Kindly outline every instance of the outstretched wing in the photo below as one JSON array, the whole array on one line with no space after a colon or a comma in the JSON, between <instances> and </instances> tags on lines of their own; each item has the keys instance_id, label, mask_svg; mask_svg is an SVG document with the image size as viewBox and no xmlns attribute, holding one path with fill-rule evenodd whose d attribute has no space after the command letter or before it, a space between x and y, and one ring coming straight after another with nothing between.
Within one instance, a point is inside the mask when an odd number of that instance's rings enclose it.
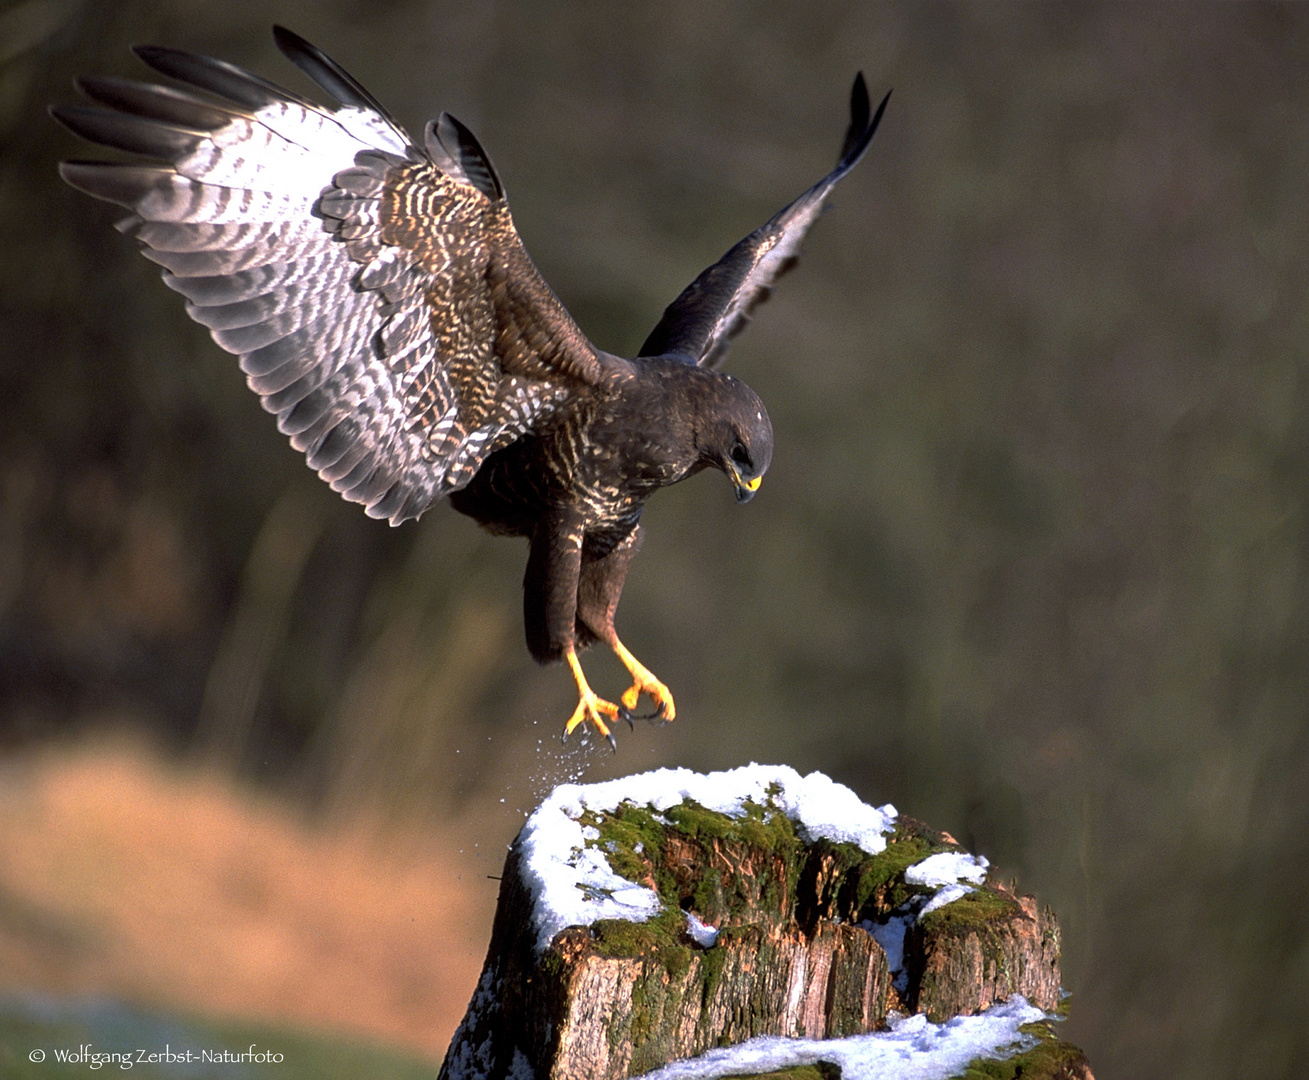
<instances>
[{"instance_id":1,"label":"outstretched wing","mask_svg":"<svg viewBox=\"0 0 1309 1080\"><path fill-rule=\"evenodd\" d=\"M102 108L56 106L52 114L81 137L153 159L154 163L66 162L60 172L71 185L134 211L119 227L135 237L221 347L239 356L250 386L319 475L344 496L396 525L469 482L486 456L530 430L581 388L601 382L619 361L597 354L537 272L516 234L499 178L472 133L446 113L427 127L424 149L416 148L396 121L342 68L294 34L277 27L276 42L335 102L323 107L225 62L152 46L135 49L148 66L202 92L101 77L78 80L84 94Z\"/></svg>"},{"instance_id":2,"label":"outstretched wing","mask_svg":"<svg viewBox=\"0 0 1309 1080\"><path fill-rule=\"evenodd\" d=\"M851 93L851 120L836 168L764 225L733 246L719 261L701 273L668 307L640 350L638 356L679 355L707 368L719 366L731 341L747 324L755 307L767 299L776 280L796 263L802 239L821 212L829 192L859 161L874 135L890 97L889 91L870 120L870 104L863 75L857 74Z\"/></svg>"}]
</instances>

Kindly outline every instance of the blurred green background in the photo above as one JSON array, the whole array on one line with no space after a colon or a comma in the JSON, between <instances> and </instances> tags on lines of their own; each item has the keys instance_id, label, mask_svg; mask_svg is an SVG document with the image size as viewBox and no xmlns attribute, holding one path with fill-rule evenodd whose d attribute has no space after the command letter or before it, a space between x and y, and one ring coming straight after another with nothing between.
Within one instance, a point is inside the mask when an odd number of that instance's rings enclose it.
<instances>
[{"instance_id":1,"label":"blurred green background","mask_svg":"<svg viewBox=\"0 0 1309 1080\"><path fill-rule=\"evenodd\" d=\"M143 724L169 747L290 794L317 815L388 814L461 828L496 852L549 784L675 764L706 770L759 760L817 769L958 837L1056 908L1065 931L1065 982L1076 996L1066 1032L1104 1077L1292 1076L1309 1053L1309 908L1304 899L1309 809L1309 401L1309 8L1293 5L445 2L441 0L28 1L0 7L0 499L0 738L10 751L111 723ZM487 536L444 506L395 531L336 500L277 433L236 369L111 224L120 215L59 183L57 159L93 155L44 116L79 71L147 77L126 46L151 41L219 55L304 90L270 41L275 20L319 43L415 131L445 107L475 129L503 176L520 231L544 275L598 345L629 356L682 285L829 168L841 140L852 73L896 92L874 145L809 238L804 257L728 358L770 407L778 449L758 500L741 509L716 473L657 496L618 619L625 640L677 695L678 722L622 734L618 757L556 742L576 695L564 669L536 669L522 644L519 588L526 548ZM614 695L626 684L611 657L585 659L597 689Z\"/></svg>"}]
</instances>

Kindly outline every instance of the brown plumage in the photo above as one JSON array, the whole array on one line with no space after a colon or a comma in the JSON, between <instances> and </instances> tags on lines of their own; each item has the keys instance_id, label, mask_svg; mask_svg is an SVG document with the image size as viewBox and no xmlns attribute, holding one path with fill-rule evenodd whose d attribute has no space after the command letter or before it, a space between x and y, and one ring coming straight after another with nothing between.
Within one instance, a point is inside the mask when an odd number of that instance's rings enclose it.
<instances>
[{"instance_id":1,"label":"brown plumage","mask_svg":"<svg viewBox=\"0 0 1309 1080\"><path fill-rule=\"evenodd\" d=\"M55 106L52 115L81 137L163 163L66 162L60 172L73 186L133 211L118 227L135 238L221 347L237 355L250 385L312 468L341 495L394 524L416 517L440 497L493 531L530 538L523 609L529 650L538 661L567 660L579 687L579 704L565 731L589 720L612 742L607 720L629 718L643 692L666 719L675 716L672 695L618 640L613 619L630 562L639 548L641 508L653 491L711 466L730 477L742 502L752 496L772 457L772 430L762 402L744 383L714 370L730 341L790 265L832 187L858 161L871 139L886 103L871 117L862 75L853 84L850 124L837 168L700 275L669 307L635 360L616 357L592 346L535 269L514 227L500 179L472 133L447 113L428 125L420 148L356 80L302 38L276 27L276 44L335 101L323 107L224 62L153 46L135 50L143 61L188 89L102 78L81 78L78 88L101 108ZM609 644L634 676L620 706L600 699L588 687L575 653L596 640Z\"/></svg>"}]
</instances>

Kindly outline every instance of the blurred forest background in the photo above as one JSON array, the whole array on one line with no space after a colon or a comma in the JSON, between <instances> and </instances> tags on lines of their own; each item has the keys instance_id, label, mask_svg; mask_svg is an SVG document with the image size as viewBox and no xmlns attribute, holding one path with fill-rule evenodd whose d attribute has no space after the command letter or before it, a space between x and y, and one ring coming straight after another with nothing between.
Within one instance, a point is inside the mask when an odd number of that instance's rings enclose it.
<instances>
[{"instance_id":1,"label":"blurred forest background","mask_svg":"<svg viewBox=\"0 0 1309 1080\"><path fill-rule=\"evenodd\" d=\"M58 821L129 783L163 793L143 832L156 847L219 835L168 801L214 782L298 814L308 837L383 821L441 857L423 880L454 892L462 951L395 936L393 947L454 988L427 1051L438 1055L476 978L504 845L549 785L675 764L710 770L758 760L824 770L862 794L952 832L1058 910L1074 1011L1066 1030L1104 1077L1291 1076L1309 1056L1309 518L1309 7L1294 5L445 2L441 0L28 0L0 7L0 499L0 787L75 762ZM629 356L686 282L830 167L841 139L853 72L896 92L871 151L810 236L803 260L734 348L728 362L769 404L778 447L759 499L740 509L716 473L657 496L618 619L626 642L676 693L678 722L621 733L619 755L557 741L576 696L566 670L535 668L521 641L522 544L487 536L444 506L395 531L337 500L280 437L236 369L111 223L121 215L58 182L56 160L95 155L45 117L79 71L148 78L126 47L155 42L218 55L304 91L270 40L274 20L319 43L416 132L445 107L475 130L501 171L521 234L544 275L598 345ZM0 922L12 938L40 925L41 897L11 844L0 867ZM135 780L119 750L86 756L105 730L141 732L181 780ZM158 1004L170 998L157 972L94 987ZM586 665L602 693L625 686L617 663L594 652ZM259 1003L206 1000L203 979L176 1000L235 1013ZM79 983L32 962L30 981L71 993ZM324 906L357 888L314 871ZM35 812L15 795L4 813Z\"/></svg>"}]
</instances>

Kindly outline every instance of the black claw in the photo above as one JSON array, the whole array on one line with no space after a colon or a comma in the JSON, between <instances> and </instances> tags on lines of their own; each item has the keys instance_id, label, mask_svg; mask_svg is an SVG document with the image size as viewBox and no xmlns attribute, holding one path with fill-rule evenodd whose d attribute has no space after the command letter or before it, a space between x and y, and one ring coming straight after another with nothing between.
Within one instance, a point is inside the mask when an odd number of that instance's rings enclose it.
<instances>
[{"instance_id":1,"label":"black claw","mask_svg":"<svg viewBox=\"0 0 1309 1080\"><path fill-rule=\"evenodd\" d=\"M612 752L616 754L618 750L616 739L611 732L606 732L606 737L611 747Z\"/></svg>"},{"instance_id":2,"label":"black claw","mask_svg":"<svg viewBox=\"0 0 1309 1080\"><path fill-rule=\"evenodd\" d=\"M620 706L618 710L618 716L623 720L627 722L630 730L634 732L634 720L637 719L629 709L624 706Z\"/></svg>"},{"instance_id":3,"label":"black claw","mask_svg":"<svg viewBox=\"0 0 1309 1080\"><path fill-rule=\"evenodd\" d=\"M566 725L564 730L561 735L561 741L567 744L569 737L569 732Z\"/></svg>"},{"instance_id":4,"label":"black claw","mask_svg":"<svg viewBox=\"0 0 1309 1080\"><path fill-rule=\"evenodd\" d=\"M624 718L628 719L629 725L633 720L652 721L662 719L664 716L666 705L661 702L653 713L641 715L639 714L634 714L623 708L622 713L626 714Z\"/></svg>"}]
</instances>

